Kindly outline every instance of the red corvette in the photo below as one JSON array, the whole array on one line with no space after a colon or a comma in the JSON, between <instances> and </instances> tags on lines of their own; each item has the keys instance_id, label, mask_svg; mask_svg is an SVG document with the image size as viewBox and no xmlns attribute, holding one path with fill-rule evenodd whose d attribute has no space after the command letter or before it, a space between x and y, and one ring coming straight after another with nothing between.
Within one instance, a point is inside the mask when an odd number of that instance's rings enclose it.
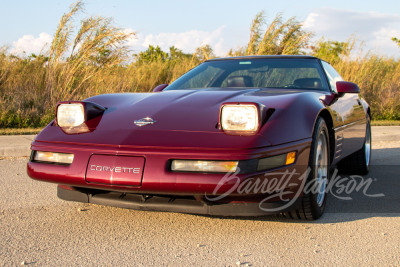
<instances>
[{"instance_id":1,"label":"red corvette","mask_svg":"<svg viewBox=\"0 0 400 267\"><path fill-rule=\"evenodd\" d=\"M370 110L367 103L360 97L358 85L343 80L330 64L315 57L303 56L251 56L215 59L204 62L169 85L161 85L155 88L153 93L126 93L95 96L82 101L68 101L58 103L55 118L36 138L32 144L32 153L27 168L28 175L34 179L58 184L58 195L61 199L136 209L219 215L235 215L250 216L277 213L300 219L317 219L323 214L326 203L329 179L333 169L338 166L354 173L365 174L369 171L371 150Z\"/></svg>"}]
</instances>

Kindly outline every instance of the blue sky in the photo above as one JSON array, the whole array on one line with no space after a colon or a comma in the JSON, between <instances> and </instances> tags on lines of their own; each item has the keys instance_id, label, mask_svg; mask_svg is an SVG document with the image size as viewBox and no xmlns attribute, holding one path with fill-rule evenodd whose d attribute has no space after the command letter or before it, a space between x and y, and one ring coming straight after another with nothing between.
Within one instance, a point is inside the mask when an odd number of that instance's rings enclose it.
<instances>
[{"instance_id":1,"label":"blue sky","mask_svg":"<svg viewBox=\"0 0 400 267\"><path fill-rule=\"evenodd\" d=\"M165 49L173 45L187 52L193 52L196 47L207 43L211 45L218 56L224 56L230 48L235 48L245 45L248 40L250 24L255 15L264 9L267 21L271 21L280 11L286 19L296 16L299 21L304 21L305 28L315 33L315 40L323 36L327 39L345 41L353 34L361 41L364 41L364 49L380 54L390 56L397 56L400 50L390 39L394 36L400 37L400 3L396 1L324 1L308 0L298 1L236 0L171 0L133 1L121 0L114 1L96 0L86 0L85 5L85 15L98 15L114 18L114 22L119 26L137 32L137 38L130 41L133 51L137 52L145 49L149 44L158 45ZM24 51L28 54L32 52L37 53L49 43L56 29L59 20L62 15L74 1L64 0L39 0L35 1L21 0L1 0L2 15L0 19L0 46L8 46L10 51L17 53Z\"/></svg>"}]
</instances>

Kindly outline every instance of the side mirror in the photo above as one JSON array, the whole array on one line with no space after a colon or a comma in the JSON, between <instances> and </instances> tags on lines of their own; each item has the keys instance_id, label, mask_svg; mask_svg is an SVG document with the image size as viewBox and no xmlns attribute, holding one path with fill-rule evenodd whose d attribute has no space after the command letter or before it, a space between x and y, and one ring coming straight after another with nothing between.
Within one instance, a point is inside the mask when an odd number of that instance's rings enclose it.
<instances>
[{"instance_id":1,"label":"side mirror","mask_svg":"<svg viewBox=\"0 0 400 267\"><path fill-rule=\"evenodd\" d=\"M162 84L160 85L159 85L153 89L153 92L160 92L168 86L168 84Z\"/></svg>"},{"instance_id":2,"label":"side mirror","mask_svg":"<svg viewBox=\"0 0 400 267\"><path fill-rule=\"evenodd\" d=\"M343 81L340 81L336 82L336 87L338 94L353 93L360 93L360 89L359 88L355 83Z\"/></svg>"}]
</instances>

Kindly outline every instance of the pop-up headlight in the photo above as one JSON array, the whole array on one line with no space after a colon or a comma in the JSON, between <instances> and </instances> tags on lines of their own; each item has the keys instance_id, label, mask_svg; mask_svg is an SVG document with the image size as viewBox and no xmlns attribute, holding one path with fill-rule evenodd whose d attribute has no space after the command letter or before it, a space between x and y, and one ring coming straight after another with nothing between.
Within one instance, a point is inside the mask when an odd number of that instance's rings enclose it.
<instances>
[{"instance_id":1,"label":"pop-up headlight","mask_svg":"<svg viewBox=\"0 0 400 267\"><path fill-rule=\"evenodd\" d=\"M62 104L58 105L57 110L57 124L61 127L72 127L81 125L85 121L85 117L84 106L80 103L73 103L69 104Z\"/></svg>"},{"instance_id":2,"label":"pop-up headlight","mask_svg":"<svg viewBox=\"0 0 400 267\"><path fill-rule=\"evenodd\" d=\"M249 134L254 134L258 131L259 127L259 112L258 107L254 104L225 104L221 106L220 119L220 125L222 129L226 132L234 134L242 135Z\"/></svg>"},{"instance_id":3,"label":"pop-up headlight","mask_svg":"<svg viewBox=\"0 0 400 267\"><path fill-rule=\"evenodd\" d=\"M87 121L100 115L104 112L106 108L94 103L83 101L74 101L70 102L59 102L57 106L56 115L56 124L62 128L72 128L81 126Z\"/></svg>"}]
</instances>

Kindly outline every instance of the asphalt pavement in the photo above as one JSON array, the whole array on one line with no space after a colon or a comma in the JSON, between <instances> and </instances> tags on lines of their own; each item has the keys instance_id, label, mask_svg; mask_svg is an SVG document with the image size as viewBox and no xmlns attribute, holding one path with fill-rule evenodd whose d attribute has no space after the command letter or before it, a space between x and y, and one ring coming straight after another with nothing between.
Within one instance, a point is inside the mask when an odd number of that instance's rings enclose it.
<instances>
[{"instance_id":1,"label":"asphalt pavement","mask_svg":"<svg viewBox=\"0 0 400 267\"><path fill-rule=\"evenodd\" d=\"M34 140L35 136L36 135L3 135L5 136L0 136L0 157L13 157L28 156L30 153L30 145L33 140Z\"/></svg>"}]
</instances>

